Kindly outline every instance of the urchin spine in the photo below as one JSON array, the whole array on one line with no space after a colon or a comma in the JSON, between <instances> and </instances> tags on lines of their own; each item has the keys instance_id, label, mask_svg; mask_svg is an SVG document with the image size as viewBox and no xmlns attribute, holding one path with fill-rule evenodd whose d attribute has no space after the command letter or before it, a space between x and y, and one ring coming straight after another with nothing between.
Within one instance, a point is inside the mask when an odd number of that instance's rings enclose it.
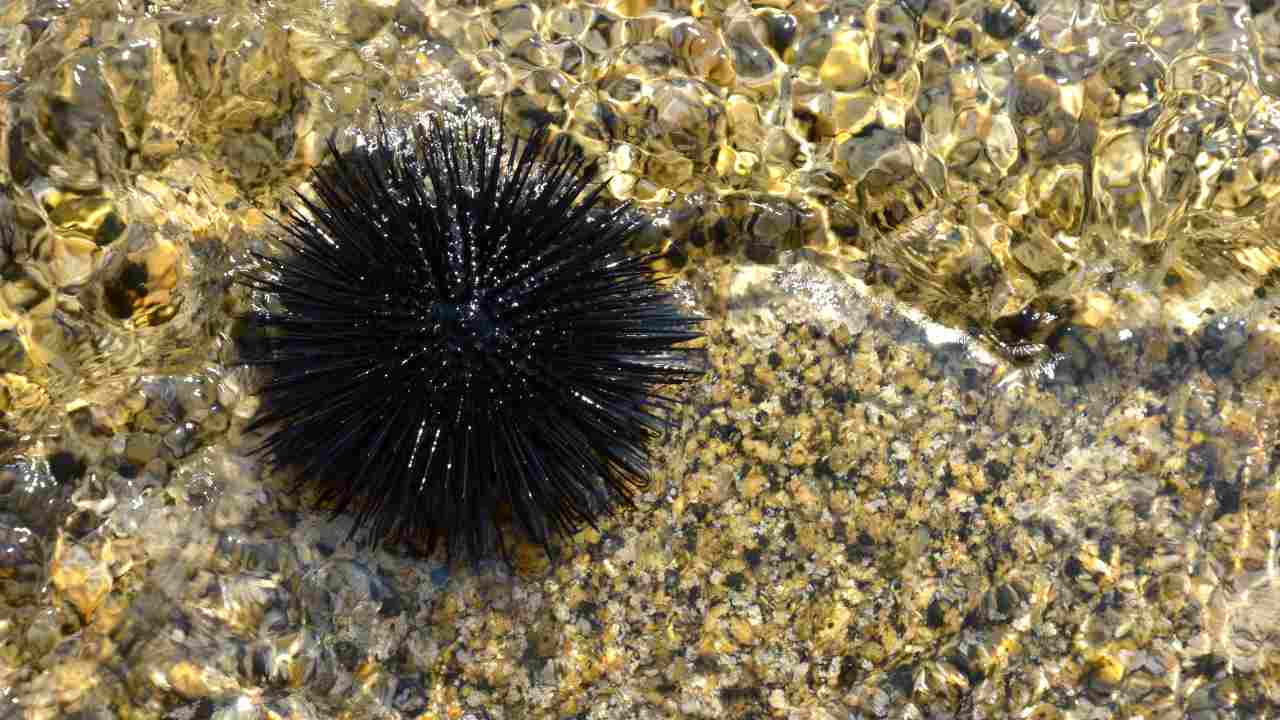
<instances>
[{"instance_id":1,"label":"urchin spine","mask_svg":"<svg viewBox=\"0 0 1280 720\"><path fill-rule=\"evenodd\" d=\"M331 161L313 174L314 197L302 195L283 212L282 257L256 253L256 268L241 278L258 299L244 361L268 372L260 391L265 405L250 427L268 432L259 449L276 465L292 467L340 512L350 507L371 540L418 538L478 557L502 546L496 512L506 506L526 536L543 545L627 504L648 479L647 444L661 432L678 402L658 389L699 375L688 342L699 337L699 319L682 312L653 269L654 254L631 255L624 244L649 221L630 206L602 207L602 185L589 190L596 168L563 139L548 143L548 129L539 127L523 144L482 122L435 118L407 132L383 126L345 156L330 143Z\"/></svg>"}]
</instances>

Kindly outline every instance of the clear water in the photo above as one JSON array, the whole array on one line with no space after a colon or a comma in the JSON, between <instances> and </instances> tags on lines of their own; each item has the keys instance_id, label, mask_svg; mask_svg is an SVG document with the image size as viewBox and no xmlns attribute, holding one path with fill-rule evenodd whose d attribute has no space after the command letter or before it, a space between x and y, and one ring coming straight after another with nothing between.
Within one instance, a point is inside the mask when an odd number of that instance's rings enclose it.
<instances>
[{"instance_id":1,"label":"clear water","mask_svg":"<svg viewBox=\"0 0 1280 720\"><path fill-rule=\"evenodd\" d=\"M0 717L941 718L1267 717L1280 710L1277 448L1276 204L1280 131L1276 62L1280 9L1265 2L1011 2L514 3L382 2L268 3L16 2L0 7L0 212L16 229L0 254ZM705 316L710 374L688 392L679 428L654 449L655 481L636 509L567 541L557 564L521 546L514 566L455 567L402 550L371 552L343 543L350 518L331 518L248 455L243 428L256 409L252 379L230 366L236 318L250 300L228 280L248 249L272 249L270 214L324 157L328 136L347 144L377 104L395 123L442 110L498 114L515 130L548 119L601 162L610 197L635 202L659 221L636 249L665 248L679 294Z\"/></svg>"}]
</instances>

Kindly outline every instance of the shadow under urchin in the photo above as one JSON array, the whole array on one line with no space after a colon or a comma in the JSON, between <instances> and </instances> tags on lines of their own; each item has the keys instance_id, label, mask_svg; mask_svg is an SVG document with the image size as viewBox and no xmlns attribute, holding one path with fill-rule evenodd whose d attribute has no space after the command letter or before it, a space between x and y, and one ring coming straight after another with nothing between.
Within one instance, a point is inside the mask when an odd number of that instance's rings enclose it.
<instances>
[{"instance_id":1,"label":"shadow under urchin","mask_svg":"<svg viewBox=\"0 0 1280 720\"><path fill-rule=\"evenodd\" d=\"M238 280L255 291L241 348L242 362L267 370L259 390L262 406L249 428L266 432L258 449L276 467L291 467L339 513L349 509L368 542L409 541L478 559L504 551L502 513L529 539L547 548L556 535L567 535L626 504L648 483L648 445L670 422L677 400L660 389L701 375L687 342L700 337L699 319L683 312L652 266L657 254L630 254L624 246L650 220L628 205L604 208L594 166L562 138L551 143L543 126L522 143L487 122L439 116L405 129L380 126L343 155L330 140L330 159L312 174L314 193L282 208L281 257L253 253L256 265Z\"/></svg>"}]
</instances>

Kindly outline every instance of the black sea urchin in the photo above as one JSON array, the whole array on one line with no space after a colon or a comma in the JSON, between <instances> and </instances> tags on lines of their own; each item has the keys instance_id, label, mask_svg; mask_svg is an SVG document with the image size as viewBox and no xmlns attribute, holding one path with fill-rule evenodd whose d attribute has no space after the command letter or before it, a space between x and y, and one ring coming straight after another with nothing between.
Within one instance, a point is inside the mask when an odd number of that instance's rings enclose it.
<instances>
[{"instance_id":1,"label":"black sea urchin","mask_svg":"<svg viewBox=\"0 0 1280 720\"><path fill-rule=\"evenodd\" d=\"M546 546L554 534L567 534L624 504L647 482L647 443L660 433L676 401L658 388L699 375L685 342L699 337L699 319L683 314L652 268L653 255L630 255L623 245L649 221L627 205L606 210L600 202L600 186L587 192L596 168L561 139L550 143L543 127L522 144L486 123L437 118L409 129L381 128L344 156L330 142L330 161L313 174L314 195L284 208L282 244L289 252L280 258L256 255L257 267L240 281L258 291L243 351L245 363L266 368L269 374L260 391L263 407L251 426L269 431L260 447L275 465L296 467L339 512L350 507L370 540L409 539L479 557L503 548L498 512L504 507L529 539Z\"/></svg>"}]
</instances>

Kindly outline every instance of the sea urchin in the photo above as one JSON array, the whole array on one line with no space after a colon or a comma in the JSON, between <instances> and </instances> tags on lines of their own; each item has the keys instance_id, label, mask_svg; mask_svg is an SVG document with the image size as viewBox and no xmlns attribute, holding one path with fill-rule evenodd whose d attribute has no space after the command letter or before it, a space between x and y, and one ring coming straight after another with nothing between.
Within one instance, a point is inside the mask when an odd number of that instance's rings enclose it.
<instances>
[{"instance_id":1,"label":"sea urchin","mask_svg":"<svg viewBox=\"0 0 1280 720\"><path fill-rule=\"evenodd\" d=\"M683 313L652 267L655 255L629 254L624 245L649 219L626 205L605 209L598 187L588 191L596 169L562 139L550 143L543 127L522 143L485 122L444 117L407 128L380 127L343 155L330 143L330 160L313 174L314 195L283 207L280 257L254 253L255 267L239 280L256 291L242 350L244 363L267 370L260 390L262 408L250 427L267 431L259 448L273 465L294 467L338 511L353 510L357 530L374 542L407 539L478 557L501 551L504 512L529 539L543 545L627 504L648 479L647 445L667 424L676 401L659 389L699 375L687 342L699 337L699 319Z\"/></svg>"}]
</instances>

